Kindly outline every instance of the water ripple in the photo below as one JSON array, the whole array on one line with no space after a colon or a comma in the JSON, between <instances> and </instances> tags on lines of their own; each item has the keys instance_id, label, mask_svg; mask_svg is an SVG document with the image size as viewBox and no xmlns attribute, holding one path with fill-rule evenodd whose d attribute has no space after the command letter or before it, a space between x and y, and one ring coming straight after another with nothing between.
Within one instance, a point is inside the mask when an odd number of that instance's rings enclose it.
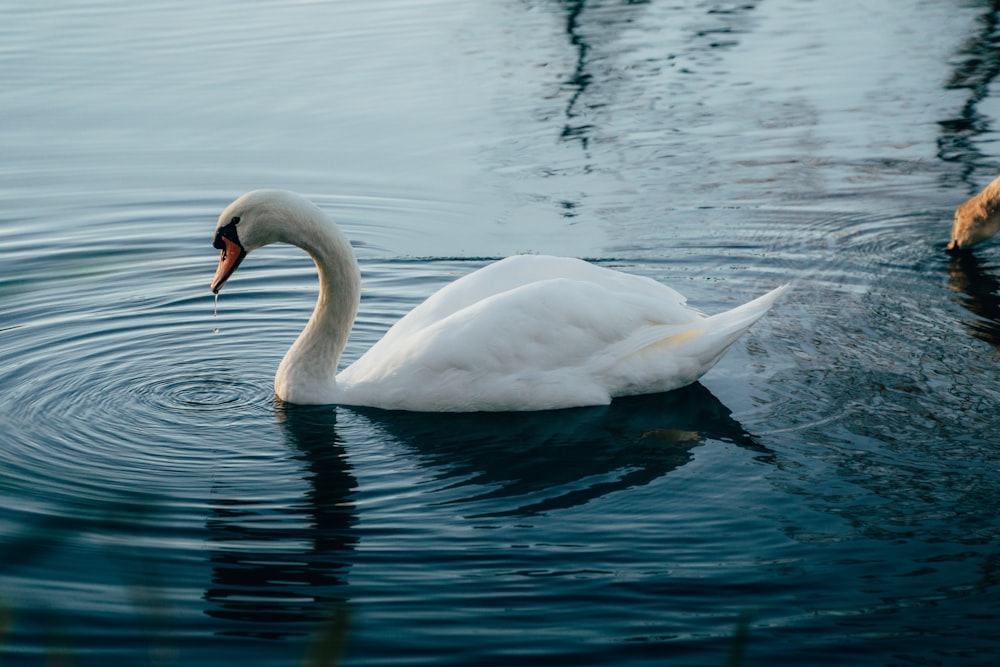
<instances>
[{"instance_id":1,"label":"water ripple","mask_svg":"<svg viewBox=\"0 0 1000 667\"><path fill-rule=\"evenodd\" d=\"M133 387L133 397L152 412L178 410L200 412L223 411L251 407L256 389L250 382L221 378L214 374L208 374L201 370L192 375L185 374L172 377L149 379Z\"/></svg>"}]
</instances>

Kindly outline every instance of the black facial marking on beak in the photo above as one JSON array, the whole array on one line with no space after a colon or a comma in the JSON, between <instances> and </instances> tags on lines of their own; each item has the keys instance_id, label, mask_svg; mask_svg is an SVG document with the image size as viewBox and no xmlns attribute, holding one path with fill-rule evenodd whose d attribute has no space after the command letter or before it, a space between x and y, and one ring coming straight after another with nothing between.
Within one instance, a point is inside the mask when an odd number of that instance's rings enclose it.
<instances>
[{"instance_id":1,"label":"black facial marking on beak","mask_svg":"<svg viewBox=\"0 0 1000 667\"><path fill-rule=\"evenodd\" d=\"M240 241L236 227L239 222L239 217L234 217L229 223L217 230L212 246L221 251L218 268L211 286L212 292L217 294L228 279L238 267L248 253Z\"/></svg>"}]
</instances>

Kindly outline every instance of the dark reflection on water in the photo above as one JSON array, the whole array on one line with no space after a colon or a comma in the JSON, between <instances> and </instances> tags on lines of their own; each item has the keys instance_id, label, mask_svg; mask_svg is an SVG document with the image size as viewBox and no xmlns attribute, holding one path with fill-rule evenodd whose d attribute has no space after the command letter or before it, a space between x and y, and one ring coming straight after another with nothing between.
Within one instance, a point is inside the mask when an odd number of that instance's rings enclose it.
<instances>
[{"instance_id":1,"label":"dark reflection on water","mask_svg":"<svg viewBox=\"0 0 1000 667\"><path fill-rule=\"evenodd\" d=\"M563 87L571 93L566 105L565 114L566 120L559 137L564 141L578 141L585 152L588 148L593 123L587 121L589 110L603 106L604 102L580 103L588 88L594 81L595 75L590 55L593 48L589 35L597 35L604 39L632 21L637 7L649 3L628 1L607 3L591 2L584 0L562 0L560 4L566 12L566 32L571 46L576 54L574 70L566 77Z\"/></svg>"},{"instance_id":2,"label":"dark reflection on water","mask_svg":"<svg viewBox=\"0 0 1000 667\"><path fill-rule=\"evenodd\" d=\"M454 487L467 487L474 492L456 502L502 506L478 511L473 516L529 516L580 505L612 492L646 484L690 462L693 449L710 440L730 442L759 453L762 459L772 455L732 418L731 412L700 383L674 392L615 400L609 406L529 413L423 414L350 408L366 416L379 430L413 449L421 456L421 464L439 470L440 479L454 480Z\"/></svg>"},{"instance_id":3,"label":"dark reflection on water","mask_svg":"<svg viewBox=\"0 0 1000 667\"><path fill-rule=\"evenodd\" d=\"M949 286L952 291L959 295L956 300L978 318L964 322L972 335L1000 350L1000 282L996 275L996 268L987 262L979 258L972 252L953 253L948 266Z\"/></svg>"},{"instance_id":4,"label":"dark reflection on water","mask_svg":"<svg viewBox=\"0 0 1000 667\"><path fill-rule=\"evenodd\" d=\"M961 166L961 180L970 196L995 177L998 167L995 161L991 162L978 144L991 134L993 129L990 117L980 111L979 106L989 98L991 86L1000 74L1000 1L990 0L981 4L985 10L978 20L978 29L960 50L956 66L945 88L969 91L959 117L940 121L941 135L938 140L938 157L944 162L958 162ZM949 288L960 296L957 300L977 318L963 323L973 336L1000 350L1000 287L995 268L977 257L976 251L953 253L948 264Z\"/></svg>"},{"instance_id":5,"label":"dark reflection on water","mask_svg":"<svg viewBox=\"0 0 1000 667\"><path fill-rule=\"evenodd\" d=\"M578 101L585 91L592 78L591 74L586 71L587 63L587 57L590 47L578 30L580 17L587 3L583 0L577 0L570 2L563 2L567 10L567 22L566 29L571 45L576 49L577 53L575 68L564 84L572 93L566 108L566 115L567 121L561 135L562 139L578 139L585 150L588 142L587 132L592 126L588 123L576 126L572 124L579 113L575 108Z\"/></svg>"},{"instance_id":6,"label":"dark reflection on water","mask_svg":"<svg viewBox=\"0 0 1000 667\"><path fill-rule=\"evenodd\" d=\"M694 449L711 440L732 443L755 453L758 460L772 462L775 455L732 418L730 410L700 383L671 393L616 400L610 406L534 413L427 414L345 408L362 416L376 431L416 453L418 465L431 470L450 498L441 502L469 507L467 518L540 516L553 511L579 506L617 491L644 485L691 462ZM337 408L278 404L276 414L289 446L303 466L302 479L307 485L300 502L276 502L270 494L241 485L239 491L219 482L213 491L206 544L210 551L211 585L204 593L207 616L227 622L216 633L224 636L277 640L306 636L348 600L345 586L359 540L358 513L352 501L358 485L346 460L345 444L337 432Z\"/></svg>"},{"instance_id":7,"label":"dark reflection on water","mask_svg":"<svg viewBox=\"0 0 1000 667\"><path fill-rule=\"evenodd\" d=\"M615 85L615 81L622 78L623 63L615 62L621 54L603 47L613 42L639 21L644 11L652 4L650 0L560 0L555 4L566 13L565 32L575 56L572 72L565 76L562 85L570 94L565 107L565 120L560 133L560 141L577 141L586 152L597 128L594 120L598 111L608 106L609 91L603 89ZM733 34L737 31L733 21L723 18L718 24L692 30L691 36L699 40L707 40L705 46L710 50L734 46ZM705 3L705 15L717 17L746 13L756 7L753 1L728 6L718 3ZM591 86L596 90L588 96Z\"/></svg>"},{"instance_id":8,"label":"dark reflection on water","mask_svg":"<svg viewBox=\"0 0 1000 667\"><path fill-rule=\"evenodd\" d=\"M945 89L969 91L959 117L940 121L941 135L938 140L938 157L945 162L958 162L961 166L961 180L966 186L967 194L972 195L995 177L999 165L990 161L978 143L993 131L991 118L979 110L979 105L989 99L990 87L1000 74L1000 1L987 0L981 3L985 11L978 17L978 30L971 35L959 52L955 67ZM948 266L950 290L963 295L958 301L979 318L965 323L972 335L1000 349L1000 287L992 267L977 258L973 251L953 254Z\"/></svg>"},{"instance_id":9,"label":"dark reflection on water","mask_svg":"<svg viewBox=\"0 0 1000 667\"><path fill-rule=\"evenodd\" d=\"M1000 3L996 0L987 0L981 3L985 10L978 20L979 28L968 40L958 54L957 63L950 79L945 86L946 90L967 90L969 95L962 107L959 117L939 121L941 134L938 140L938 158L945 162L956 162L961 165L960 180L968 186L968 194L974 194L984 183L977 183L976 171L983 167L995 172L996 164L986 164L986 156L975 141L992 130L991 119L977 108L989 95L990 85L1000 73ZM992 175L987 177L981 176L987 182L993 179Z\"/></svg>"},{"instance_id":10,"label":"dark reflection on water","mask_svg":"<svg viewBox=\"0 0 1000 667\"><path fill-rule=\"evenodd\" d=\"M335 431L336 413L332 408L279 405L276 412L289 444L304 467L303 480L308 486L300 506L277 507L262 488L243 497L223 497L216 500L206 525L209 531L208 544L211 551L212 585L203 596L210 604L205 613L211 616L241 623L220 633L270 639L307 634L343 600L340 590L350 566L352 552L358 539L353 529L358 517L350 498L357 485L346 460L344 448ZM229 492L218 488L216 496Z\"/></svg>"}]
</instances>

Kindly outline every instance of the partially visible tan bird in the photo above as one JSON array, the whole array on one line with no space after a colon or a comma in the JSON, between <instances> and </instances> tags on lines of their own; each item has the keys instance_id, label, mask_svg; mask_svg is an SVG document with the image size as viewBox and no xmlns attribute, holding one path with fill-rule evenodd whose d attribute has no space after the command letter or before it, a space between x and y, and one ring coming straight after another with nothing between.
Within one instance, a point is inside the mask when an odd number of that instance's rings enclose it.
<instances>
[{"instance_id":1,"label":"partially visible tan bird","mask_svg":"<svg viewBox=\"0 0 1000 667\"><path fill-rule=\"evenodd\" d=\"M951 250L958 250L965 249L990 238L1000 230L1000 176L979 193L958 207L955 213L950 242L947 248Z\"/></svg>"}]
</instances>

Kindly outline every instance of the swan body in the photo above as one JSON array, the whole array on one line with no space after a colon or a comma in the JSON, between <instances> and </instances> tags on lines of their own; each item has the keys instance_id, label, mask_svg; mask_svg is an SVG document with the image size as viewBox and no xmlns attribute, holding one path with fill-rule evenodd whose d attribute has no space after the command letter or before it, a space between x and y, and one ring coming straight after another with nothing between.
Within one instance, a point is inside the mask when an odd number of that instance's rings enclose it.
<instances>
[{"instance_id":1,"label":"swan body","mask_svg":"<svg viewBox=\"0 0 1000 667\"><path fill-rule=\"evenodd\" d=\"M319 270L320 292L317 305L307 325L281 362L275 378L275 391L280 400L306 404L341 404L416 411L526 411L606 404L614 397L670 391L694 382L712 367L730 347L787 289L787 285L727 312L708 317L687 306L683 295L653 280L600 267L572 258L524 255L501 260L465 276L442 289L396 323L368 352L338 374L336 370L360 301L360 273L349 242L326 214L302 197L282 190L252 191L233 202L220 216L214 245L222 251L212 290L217 293L248 252L271 242L288 242L305 249L313 258Z\"/></svg>"},{"instance_id":2,"label":"swan body","mask_svg":"<svg viewBox=\"0 0 1000 667\"><path fill-rule=\"evenodd\" d=\"M995 235L1000 229L1000 176L988 185L979 193L965 202L955 210L950 242L947 248L951 250L959 250L966 249Z\"/></svg>"}]
</instances>

